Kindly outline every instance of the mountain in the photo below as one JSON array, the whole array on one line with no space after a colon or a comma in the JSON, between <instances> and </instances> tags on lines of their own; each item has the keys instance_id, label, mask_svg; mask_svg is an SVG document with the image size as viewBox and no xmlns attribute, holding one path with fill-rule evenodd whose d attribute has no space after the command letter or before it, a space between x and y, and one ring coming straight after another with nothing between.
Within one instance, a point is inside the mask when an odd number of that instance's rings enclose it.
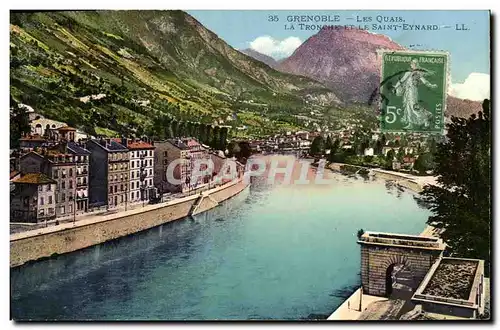
<instances>
[{"instance_id":1,"label":"mountain","mask_svg":"<svg viewBox=\"0 0 500 330\"><path fill-rule=\"evenodd\" d=\"M322 82L333 90L344 102L368 103L370 97L380 82L379 67L377 60L377 49L389 49L398 50L403 48L384 35L380 35L357 29L332 29L324 28L308 39L289 57L282 62L278 67L280 71L306 76Z\"/></svg>"},{"instance_id":2,"label":"mountain","mask_svg":"<svg viewBox=\"0 0 500 330\"><path fill-rule=\"evenodd\" d=\"M279 62L277 61L271 57L254 50L249 48L242 50L240 50L240 52L268 65L270 67L274 69L278 68Z\"/></svg>"},{"instance_id":3,"label":"mountain","mask_svg":"<svg viewBox=\"0 0 500 330\"><path fill-rule=\"evenodd\" d=\"M332 29L324 28L308 39L300 46L295 51L292 55L280 63L277 69L281 71L311 78L323 83L328 87L344 102L349 103L370 104L377 92L380 81L380 65L377 55L377 49L401 50L405 48L386 36L358 29ZM446 115L467 116L481 109L481 102L476 102L459 99L449 96L447 103L447 111Z\"/></svg>"},{"instance_id":4,"label":"mountain","mask_svg":"<svg viewBox=\"0 0 500 330\"><path fill-rule=\"evenodd\" d=\"M118 11L10 12L10 92L15 101L29 105L48 117L91 130L123 134L149 132L154 122L163 117L236 126L245 124L253 132L258 134L302 126L292 114L340 103L336 95L322 84L312 79L279 72L235 50L189 15L181 11Z\"/></svg>"}]
</instances>

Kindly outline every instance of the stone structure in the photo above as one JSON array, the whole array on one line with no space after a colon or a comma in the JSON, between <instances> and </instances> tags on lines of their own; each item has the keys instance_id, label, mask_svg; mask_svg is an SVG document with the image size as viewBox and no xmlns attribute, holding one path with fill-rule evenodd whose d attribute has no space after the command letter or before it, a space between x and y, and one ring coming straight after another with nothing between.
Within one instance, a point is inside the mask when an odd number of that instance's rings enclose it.
<instances>
[{"instance_id":1,"label":"stone structure","mask_svg":"<svg viewBox=\"0 0 500 330\"><path fill-rule=\"evenodd\" d=\"M106 204L110 208L115 208L128 203L129 176L129 156L127 147L111 139L102 139L98 140L88 140L86 146L91 153L90 160L90 172L89 176L90 188L89 196L90 204L98 207Z\"/></svg>"},{"instance_id":2,"label":"stone structure","mask_svg":"<svg viewBox=\"0 0 500 330\"><path fill-rule=\"evenodd\" d=\"M43 257L49 257L55 253L61 254L81 249L154 227L187 216L201 196L197 194L165 203L149 205L144 207L106 216L97 216L90 219L78 221L74 223L61 224L56 226L14 234L10 236L10 267L20 266L30 260L36 260ZM205 196L210 195L211 205L203 203L199 205L197 212L202 212L225 200L238 194L249 185L240 179L205 192Z\"/></svg>"},{"instance_id":3,"label":"stone structure","mask_svg":"<svg viewBox=\"0 0 500 330\"><path fill-rule=\"evenodd\" d=\"M445 246L442 240L438 238L387 233L366 232L359 238L358 242L361 246L361 279L363 290L366 294L377 296L389 296L392 289L392 282L391 275L395 265L402 265L413 275L413 281L412 290L415 290L424 278L431 267L437 259L441 256Z\"/></svg>"},{"instance_id":4,"label":"stone structure","mask_svg":"<svg viewBox=\"0 0 500 330\"><path fill-rule=\"evenodd\" d=\"M55 208L55 200L54 196L56 188L56 181L41 173L29 173L21 176L19 176L12 181L15 186L15 190L11 198L11 221L26 222L40 222L52 219L56 217Z\"/></svg>"},{"instance_id":5,"label":"stone structure","mask_svg":"<svg viewBox=\"0 0 500 330\"><path fill-rule=\"evenodd\" d=\"M440 258L432 267L416 291L412 298L412 302L422 306L422 311L426 313L445 315L453 317L468 318L477 318L484 313L485 307L484 260L459 258Z\"/></svg>"}]
</instances>

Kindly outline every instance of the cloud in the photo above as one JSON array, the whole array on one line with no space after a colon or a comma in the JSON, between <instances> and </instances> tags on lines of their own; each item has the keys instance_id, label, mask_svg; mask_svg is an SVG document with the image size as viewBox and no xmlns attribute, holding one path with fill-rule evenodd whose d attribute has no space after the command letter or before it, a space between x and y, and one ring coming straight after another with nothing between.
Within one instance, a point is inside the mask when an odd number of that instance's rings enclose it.
<instances>
[{"instance_id":1,"label":"cloud","mask_svg":"<svg viewBox=\"0 0 500 330\"><path fill-rule=\"evenodd\" d=\"M290 56L303 42L297 37L288 37L282 40L277 40L270 36L261 36L250 42L250 48L261 53L278 59Z\"/></svg>"},{"instance_id":2,"label":"cloud","mask_svg":"<svg viewBox=\"0 0 500 330\"><path fill-rule=\"evenodd\" d=\"M470 73L463 83L456 83L451 85L451 89L450 94L458 98L464 99L468 99L474 101L481 101L485 99L490 97L490 74L478 73L472 72L474 73Z\"/></svg>"}]
</instances>

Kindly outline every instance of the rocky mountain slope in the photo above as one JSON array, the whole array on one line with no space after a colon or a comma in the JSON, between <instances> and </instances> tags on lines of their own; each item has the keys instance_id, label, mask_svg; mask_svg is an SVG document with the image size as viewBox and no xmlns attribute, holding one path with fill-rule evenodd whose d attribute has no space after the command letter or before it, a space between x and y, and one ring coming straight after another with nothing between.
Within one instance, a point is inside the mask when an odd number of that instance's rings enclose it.
<instances>
[{"instance_id":1,"label":"rocky mountain slope","mask_svg":"<svg viewBox=\"0 0 500 330\"><path fill-rule=\"evenodd\" d=\"M342 101L349 103L369 104L376 94L380 81L380 64L377 58L377 49L401 50L405 48L385 36L358 29L323 29L308 39L288 58L281 62L277 68L281 71L311 78L323 83L334 91ZM481 102L476 102L458 99L450 96L448 98L446 115L467 116L481 109Z\"/></svg>"},{"instance_id":2,"label":"rocky mountain slope","mask_svg":"<svg viewBox=\"0 0 500 330\"><path fill-rule=\"evenodd\" d=\"M268 65L270 67L276 69L280 62L271 57L249 48L246 49L240 50L240 52Z\"/></svg>"},{"instance_id":3,"label":"rocky mountain slope","mask_svg":"<svg viewBox=\"0 0 500 330\"><path fill-rule=\"evenodd\" d=\"M78 125L96 126L103 131L126 133L131 130L146 131L158 117L167 116L177 119L236 126L245 125L261 133L300 126L295 117L287 116L307 108L324 107L340 103L335 94L317 81L276 71L234 49L183 11L70 11L64 12L10 12L11 94L16 101L29 105L48 117ZM101 95L93 100L91 95ZM261 117L264 112L267 120Z\"/></svg>"}]
</instances>

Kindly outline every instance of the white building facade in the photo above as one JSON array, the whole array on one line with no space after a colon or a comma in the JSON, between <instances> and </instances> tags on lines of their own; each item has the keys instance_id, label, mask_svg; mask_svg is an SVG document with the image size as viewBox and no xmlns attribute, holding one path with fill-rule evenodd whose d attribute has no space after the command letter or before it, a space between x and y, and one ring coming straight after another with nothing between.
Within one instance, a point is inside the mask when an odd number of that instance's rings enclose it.
<instances>
[{"instance_id":1,"label":"white building facade","mask_svg":"<svg viewBox=\"0 0 500 330\"><path fill-rule=\"evenodd\" d=\"M154 178L154 157L155 147L149 143L142 141L128 141L126 145L129 150L130 167L129 165L130 173L130 180L129 201L130 203L146 201L154 197L155 193Z\"/></svg>"}]
</instances>

